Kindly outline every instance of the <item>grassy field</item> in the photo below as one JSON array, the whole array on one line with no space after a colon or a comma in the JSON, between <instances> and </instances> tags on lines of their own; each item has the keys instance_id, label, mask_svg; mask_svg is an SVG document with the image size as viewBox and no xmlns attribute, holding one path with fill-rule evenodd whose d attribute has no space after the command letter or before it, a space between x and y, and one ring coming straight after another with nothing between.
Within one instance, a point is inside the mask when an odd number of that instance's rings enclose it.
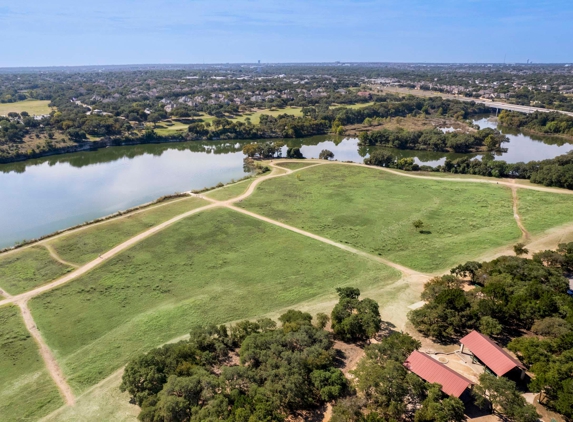
<instances>
[{"instance_id":1,"label":"grassy field","mask_svg":"<svg viewBox=\"0 0 573 422\"><path fill-rule=\"evenodd\" d=\"M173 200L159 206L155 206L147 210L129 215L122 218L113 219L55 239L50 243L61 258L72 263L83 264L97 258L99 254L109 250L141 232L185 212L209 204L201 199L192 197L183 199Z\"/></svg>"},{"instance_id":2,"label":"grassy field","mask_svg":"<svg viewBox=\"0 0 573 422\"><path fill-rule=\"evenodd\" d=\"M295 107L287 107L283 109L269 110L266 109L243 115L231 120L240 121L246 121L246 118L250 118L251 122L256 125L260 123L260 119L261 115L269 115L275 117L279 115L286 114L298 117L302 116L302 109Z\"/></svg>"},{"instance_id":3,"label":"grassy field","mask_svg":"<svg viewBox=\"0 0 573 422\"><path fill-rule=\"evenodd\" d=\"M47 249L42 246L31 247L0 255L0 287L10 294L18 294L53 280L65 274L73 268L60 263L52 258Z\"/></svg>"},{"instance_id":4,"label":"grassy field","mask_svg":"<svg viewBox=\"0 0 573 422\"><path fill-rule=\"evenodd\" d=\"M295 170L307 167L311 165L317 164L316 162L312 161L308 162L302 161L294 161L290 162L282 162L277 164L277 166L285 168L292 170Z\"/></svg>"},{"instance_id":5,"label":"grassy field","mask_svg":"<svg viewBox=\"0 0 573 422\"><path fill-rule=\"evenodd\" d=\"M0 419L4 422L13 421L36 420L61 406L63 402L55 385L45 369L44 364L38 353L36 344L27 331L25 327L18 308L14 306L0 307Z\"/></svg>"},{"instance_id":6,"label":"grassy field","mask_svg":"<svg viewBox=\"0 0 573 422\"><path fill-rule=\"evenodd\" d=\"M184 220L147 239L72 283L33 299L29 304L38 326L62 365L75 392L82 391L109 375L134 355L185 333L195 324L219 323L256 316L321 296L334 296L334 287L348 285L366 288L383 285L398 278L400 273L382 265L229 210L221 209L202 213Z\"/></svg>"},{"instance_id":7,"label":"grassy field","mask_svg":"<svg viewBox=\"0 0 573 422\"><path fill-rule=\"evenodd\" d=\"M267 181L260 185L255 193L240 204L244 208L295 226L359 248L421 271L434 271L444 269L489 250L519 240L520 232L513 218L511 192L508 188L492 185L465 184L406 178L375 169L337 165L327 165L312 168L299 172L301 178L291 175ZM424 223L425 235L412 228L412 222L420 218Z\"/></svg>"},{"instance_id":8,"label":"grassy field","mask_svg":"<svg viewBox=\"0 0 573 422\"><path fill-rule=\"evenodd\" d=\"M189 125L178 121L173 121L171 125L168 125L164 122L158 124L155 130L158 135L165 136L174 135L184 133L186 133Z\"/></svg>"},{"instance_id":9,"label":"grassy field","mask_svg":"<svg viewBox=\"0 0 573 422\"><path fill-rule=\"evenodd\" d=\"M47 105L51 102L48 100L27 100L11 103L0 103L0 115L6 115L10 112L14 112L21 113L22 111L26 111L31 115L38 115L49 114L52 109Z\"/></svg>"},{"instance_id":10,"label":"grassy field","mask_svg":"<svg viewBox=\"0 0 573 422\"><path fill-rule=\"evenodd\" d=\"M246 191L252 182L253 182L254 178L253 178L235 183L233 183L206 193L205 196L216 200L223 201L236 197L240 195Z\"/></svg>"},{"instance_id":11,"label":"grassy field","mask_svg":"<svg viewBox=\"0 0 573 422\"><path fill-rule=\"evenodd\" d=\"M573 222L573 195L563 194L558 194L522 189L518 189L518 210L521 216L523 224L531 234L538 234L550 228L568 223Z\"/></svg>"}]
</instances>

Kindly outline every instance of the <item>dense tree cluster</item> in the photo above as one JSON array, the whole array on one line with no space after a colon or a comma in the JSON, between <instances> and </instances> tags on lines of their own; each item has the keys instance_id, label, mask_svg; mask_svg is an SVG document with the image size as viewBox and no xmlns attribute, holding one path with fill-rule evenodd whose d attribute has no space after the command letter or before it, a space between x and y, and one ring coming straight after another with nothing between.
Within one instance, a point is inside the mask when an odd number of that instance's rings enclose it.
<instances>
[{"instance_id":1,"label":"dense tree cluster","mask_svg":"<svg viewBox=\"0 0 573 422\"><path fill-rule=\"evenodd\" d=\"M395 332L384 338L379 343L370 345L365 348L365 356L359 363L357 368L353 373L356 378L356 394L338 401L333 409L332 422L381 422L403 420L413 420L417 422L439 421L444 422L460 422L465 420L463 402L457 398L444 396L440 384L428 384L416 375L407 371L403 363L412 351L417 350L420 346L419 342L406 334Z\"/></svg>"},{"instance_id":2,"label":"dense tree cluster","mask_svg":"<svg viewBox=\"0 0 573 422\"><path fill-rule=\"evenodd\" d=\"M347 341L355 341L366 340L373 337L379 330L382 321L380 316L378 303L371 299L367 298L359 301L360 290L352 287L337 288L337 292L339 297L339 301L331 313L332 329L336 336L341 339Z\"/></svg>"},{"instance_id":3,"label":"dense tree cluster","mask_svg":"<svg viewBox=\"0 0 573 422\"><path fill-rule=\"evenodd\" d=\"M523 129L546 134L568 135L573 137L573 117L556 112L537 112L529 114L508 111L504 110L499 115L499 121L502 125L514 128Z\"/></svg>"},{"instance_id":4,"label":"dense tree cluster","mask_svg":"<svg viewBox=\"0 0 573 422\"><path fill-rule=\"evenodd\" d=\"M438 129L432 129L420 131L409 131L402 129L393 130L385 129L368 132L362 132L359 136L359 141L360 145L393 147L399 149L423 150L436 151L452 151L460 153L465 153L473 151L477 151L485 148L489 151L499 151L503 142L508 142L508 138L496 130L490 128L486 128L473 133L464 133L454 132L444 133Z\"/></svg>"},{"instance_id":5,"label":"dense tree cluster","mask_svg":"<svg viewBox=\"0 0 573 422\"><path fill-rule=\"evenodd\" d=\"M422 298L428 302L421 308L410 312L409 319L419 331L441 341L446 341L460 337L472 329L478 329L486 334L495 335L515 329L530 329L538 322L547 318L561 318L573 323L573 298L567 294L568 283L563 273L573 270L573 243L560 245L556 251L545 251L534 254L532 259L508 256L504 256L490 262L479 263L469 262L452 269L451 274L433 278L425 286ZM464 291L463 286L468 280L477 287L469 291Z\"/></svg>"},{"instance_id":6,"label":"dense tree cluster","mask_svg":"<svg viewBox=\"0 0 573 422\"><path fill-rule=\"evenodd\" d=\"M193 331L189 340L163 346L133 360L126 367L121 389L130 393L134 401L143 408L138 418L143 421L226 421L231 422L284 421L286 417L308 409L312 409L345 394L348 387L346 378L334 365L335 355L329 333L311 324L312 318L310 314L292 310L280 316L281 327L277 329L275 321L265 319L254 322L245 321L232 326L228 331L225 326L200 328ZM232 362L236 358L241 362Z\"/></svg>"},{"instance_id":7,"label":"dense tree cluster","mask_svg":"<svg viewBox=\"0 0 573 422\"><path fill-rule=\"evenodd\" d=\"M573 417L573 298L568 292L568 280L563 275L573 273L573 242L559 245L558 250L548 250L534 254L532 259L504 256L489 262L469 262L452 269L451 274L432 279L425 286L422 297L427 303L421 308L410 312L409 319L417 330L442 342L448 342L460 337L472 329L476 329L487 335L513 338L521 330L531 331L538 336L525 336L513 339L508 347L517 353L535 375L530 385L534 391L541 391L548 406L569 417ZM518 412L520 404L508 399L499 406L506 407L505 413ZM474 289L468 291L462 286L469 282L475 285ZM525 412L520 420L533 420ZM484 380L482 387L486 389L491 380ZM502 389L508 386L497 386Z\"/></svg>"}]
</instances>

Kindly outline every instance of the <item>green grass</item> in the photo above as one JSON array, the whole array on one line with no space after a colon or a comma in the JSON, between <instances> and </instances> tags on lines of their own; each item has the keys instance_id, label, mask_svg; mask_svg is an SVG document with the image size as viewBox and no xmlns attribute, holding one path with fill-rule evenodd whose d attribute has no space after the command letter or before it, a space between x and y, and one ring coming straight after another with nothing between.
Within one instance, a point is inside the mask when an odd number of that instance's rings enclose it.
<instances>
[{"instance_id":1,"label":"green grass","mask_svg":"<svg viewBox=\"0 0 573 422\"><path fill-rule=\"evenodd\" d=\"M55 385L45 369L43 361L38 353L37 346L25 328L19 309L15 306L0 307L0 418L3 422L12 421L35 420L60 407L63 403Z\"/></svg>"},{"instance_id":2,"label":"green grass","mask_svg":"<svg viewBox=\"0 0 573 422\"><path fill-rule=\"evenodd\" d=\"M538 234L550 228L568 223L573 222L573 195L567 194L559 194L523 189L518 189L518 210L525 228L532 234Z\"/></svg>"},{"instance_id":3,"label":"green grass","mask_svg":"<svg viewBox=\"0 0 573 422\"><path fill-rule=\"evenodd\" d=\"M230 184L212 191L206 192L205 196L216 200L223 201L234 198L242 194L247 190L250 185L254 180L254 177L246 180L235 183Z\"/></svg>"},{"instance_id":4,"label":"green grass","mask_svg":"<svg viewBox=\"0 0 573 422\"><path fill-rule=\"evenodd\" d=\"M256 125L260 123L260 119L261 115L269 115L275 117L284 114L292 115L293 116L298 117L302 116L302 108L287 107L283 109L269 110L262 110L240 116L230 120L246 122L246 118L250 118L251 122Z\"/></svg>"},{"instance_id":5,"label":"green grass","mask_svg":"<svg viewBox=\"0 0 573 422\"><path fill-rule=\"evenodd\" d=\"M332 297L336 286L350 285L365 289L384 285L399 278L399 273L381 264L229 210L218 209L198 214L182 221L149 238L70 284L35 298L29 304L43 335L63 366L65 373L76 392L84 390L109 375L135 355L186 333L195 324L220 323L254 317L326 295Z\"/></svg>"},{"instance_id":6,"label":"green grass","mask_svg":"<svg viewBox=\"0 0 573 422\"><path fill-rule=\"evenodd\" d=\"M19 294L38 286L58 278L73 269L57 261L52 258L46 248L39 246L31 247L0 255L0 285L8 294Z\"/></svg>"},{"instance_id":7,"label":"green grass","mask_svg":"<svg viewBox=\"0 0 573 422\"><path fill-rule=\"evenodd\" d=\"M358 109L370 106L374 104L374 102L368 102L366 103L361 103L348 105L346 104L341 104L333 106L330 106L330 108L346 107L346 108L353 109Z\"/></svg>"},{"instance_id":8,"label":"green grass","mask_svg":"<svg viewBox=\"0 0 573 422\"><path fill-rule=\"evenodd\" d=\"M11 103L0 103L0 115L6 115L10 112L14 112L21 113L22 111L26 111L31 115L40 115L49 114L52 109L47 105L51 102L48 100L27 100Z\"/></svg>"},{"instance_id":9,"label":"green grass","mask_svg":"<svg viewBox=\"0 0 573 422\"><path fill-rule=\"evenodd\" d=\"M165 122L159 123L155 129L156 133L162 136L166 136L184 133L186 133L189 125L178 121L173 121L171 125L167 126Z\"/></svg>"},{"instance_id":10,"label":"green grass","mask_svg":"<svg viewBox=\"0 0 573 422\"><path fill-rule=\"evenodd\" d=\"M282 162L277 164L277 166L289 169L291 170L295 170L307 167L311 165L314 165L318 163L311 161L312 162L298 161L293 161L291 162Z\"/></svg>"},{"instance_id":11,"label":"green grass","mask_svg":"<svg viewBox=\"0 0 573 422\"><path fill-rule=\"evenodd\" d=\"M84 264L96 258L102 253L107 251L136 235L154 226L185 212L209 204L204 200L197 198L187 198L178 200L174 200L158 206L120 218L113 219L57 238L50 242L60 257L66 261L77 264Z\"/></svg>"},{"instance_id":12,"label":"green grass","mask_svg":"<svg viewBox=\"0 0 573 422\"><path fill-rule=\"evenodd\" d=\"M519 240L520 232L513 218L511 192L509 188L494 185L414 179L390 174L379 169L337 165L311 167L292 175L269 180L259 185L253 195L242 202L239 206L286 223L381 256L420 271L433 271L446 269L467 259L475 258L486 251ZM421 219L428 234L421 234L413 228L412 221Z\"/></svg>"}]
</instances>

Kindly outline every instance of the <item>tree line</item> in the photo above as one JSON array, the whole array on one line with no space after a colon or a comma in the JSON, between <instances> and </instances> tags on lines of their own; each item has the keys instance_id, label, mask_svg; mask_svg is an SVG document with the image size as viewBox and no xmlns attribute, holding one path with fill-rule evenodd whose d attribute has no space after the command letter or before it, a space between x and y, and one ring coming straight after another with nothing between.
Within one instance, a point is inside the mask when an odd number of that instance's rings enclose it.
<instances>
[{"instance_id":1,"label":"tree line","mask_svg":"<svg viewBox=\"0 0 573 422\"><path fill-rule=\"evenodd\" d=\"M537 112L529 114L520 113L511 111L503 110L498 116L500 124L513 128L524 129L544 134L573 136L573 117L556 112Z\"/></svg>"},{"instance_id":2,"label":"tree line","mask_svg":"<svg viewBox=\"0 0 573 422\"><path fill-rule=\"evenodd\" d=\"M444 152L451 151L459 153L465 153L478 151L485 149L488 151L500 151L503 143L509 141L507 137L502 134L497 130L489 128L481 129L474 133L465 133L453 132L445 133L436 128L418 131L408 131L400 128L395 130L385 129L359 133L359 145L366 146L383 146L401 149L437 151Z\"/></svg>"}]
</instances>

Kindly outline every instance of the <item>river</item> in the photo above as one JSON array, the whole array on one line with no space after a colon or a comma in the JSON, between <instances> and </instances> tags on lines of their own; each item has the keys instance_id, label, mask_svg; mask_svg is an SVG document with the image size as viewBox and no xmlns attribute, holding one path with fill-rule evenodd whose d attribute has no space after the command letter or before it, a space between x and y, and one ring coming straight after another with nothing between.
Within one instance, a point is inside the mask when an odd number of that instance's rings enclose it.
<instances>
[{"instance_id":1,"label":"river","mask_svg":"<svg viewBox=\"0 0 573 422\"><path fill-rule=\"evenodd\" d=\"M143 145L107 148L96 151L59 155L17 163L0 165L0 248L10 246L22 240L34 238L153 200L163 195L207 187L240 179L249 173L243 166L242 146L250 141L209 141ZM573 145L554 138L539 138L501 128L511 141L503 146L508 150L498 158L511 162L538 160L555 157L573 149ZM289 146L299 146L305 157L316 158L323 149L332 150L336 160L362 162L370 149L358 147L357 139L328 136L319 136L305 139L288 140ZM418 164L436 165L442 163L446 157L455 158L463 155L457 154L397 150L391 149L394 154L401 157L414 157ZM483 118L475 121L482 127L496 127L496 123Z\"/></svg>"}]
</instances>

